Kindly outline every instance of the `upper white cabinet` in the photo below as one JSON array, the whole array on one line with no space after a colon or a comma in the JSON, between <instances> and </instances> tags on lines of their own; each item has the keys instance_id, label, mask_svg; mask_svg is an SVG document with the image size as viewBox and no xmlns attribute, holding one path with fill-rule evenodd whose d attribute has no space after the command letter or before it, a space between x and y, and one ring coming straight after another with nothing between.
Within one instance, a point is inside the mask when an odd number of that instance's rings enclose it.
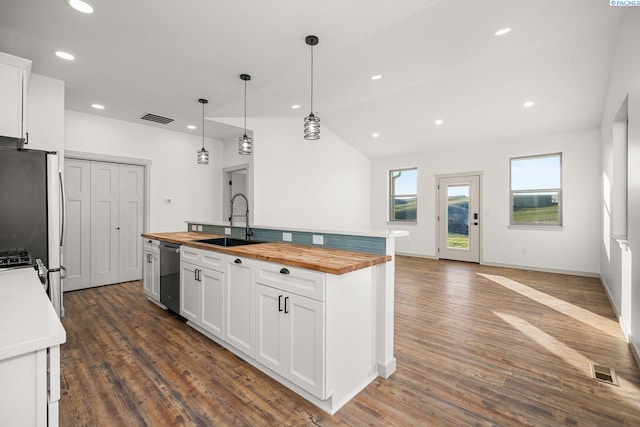
<instances>
[{"instance_id":1,"label":"upper white cabinet","mask_svg":"<svg viewBox=\"0 0 640 427\"><path fill-rule=\"evenodd\" d=\"M0 136L4 136L18 138L25 138L26 130L26 119L27 89L28 80L30 76L32 62L28 60L4 53L0 52Z\"/></svg>"}]
</instances>

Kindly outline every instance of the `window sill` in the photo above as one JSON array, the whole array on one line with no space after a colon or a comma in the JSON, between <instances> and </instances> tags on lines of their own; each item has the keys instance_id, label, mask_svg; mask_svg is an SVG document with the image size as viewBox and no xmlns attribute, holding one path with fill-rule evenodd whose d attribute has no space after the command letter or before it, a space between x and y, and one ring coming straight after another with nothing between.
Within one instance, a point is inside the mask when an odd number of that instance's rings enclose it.
<instances>
[{"instance_id":1,"label":"window sill","mask_svg":"<svg viewBox=\"0 0 640 427\"><path fill-rule=\"evenodd\" d=\"M415 221L387 221L387 225L407 226L417 226L419 222Z\"/></svg>"},{"instance_id":2,"label":"window sill","mask_svg":"<svg viewBox=\"0 0 640 427\"><path fill-rule=\"evenodd\" d=\"M507 228L511 230L534 230L555 231L561 231L565 228L563 226L553 225L508 225Z\"/></svg>"}]
</instances>

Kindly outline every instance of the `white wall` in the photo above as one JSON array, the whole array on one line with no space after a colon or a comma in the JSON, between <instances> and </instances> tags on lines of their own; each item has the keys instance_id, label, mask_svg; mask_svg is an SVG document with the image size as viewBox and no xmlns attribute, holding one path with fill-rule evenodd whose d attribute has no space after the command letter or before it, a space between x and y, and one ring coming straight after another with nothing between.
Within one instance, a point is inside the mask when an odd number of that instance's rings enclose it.
<instances>
[{"instance_id":1,"label":"white wall","mask_svg":"<svg viewBox=\"0 0 640 427\"><path fill-rule=\"evenodd\" d=\"M303 137L303 118L250 118L248 124L252 130L254 142L253 176L254 222L255 226L274 227L292 227L304 229L347 231L366 230L370 229L370 160L361 153L334 134L326 126L322 126L320 140L307 142ZM241 124L241 119L227 118L215 119L220 122L235 125Z\"/></svg>"},{"instance_id":2,"label":"white wall","mask_svg":"<svg viewBox=\"0 0 640 427\"><path fill-rule=\"evenodd\" d=\"M624 332L628 335L637 352L640 353L640 287L640 172L640 162L640 57L638 53L637 42L640 38L640 10L629 7L622 22L618 38L601 126L601 148L602 152L601 175L602 197L600 202L601 218L600 260L601 276L620 318L620 322ZM614 167L613 136L613 121L624 100L628 95L628 210L627 214L628 220L627 238L629 247L627 252L618 245L616 239L612 238L612 220L619 212L613 213L611 208L620 207L620 194L616 189L617 180L621 178Z\"/></svg>"},{"instance_id":3,"label":"white wall","mask_svg":"<svg viewBox=\"0 0 640 427\"><path fill-rule=\"evenodd\" d=\"M399 253L430 257L437 257L436 194L436 175L482 171L481 208L480 222L482 229L481 262L491 264L532 267L552 271L587 273L594 275L598 273L598 241L599 133L596 129L553 135L535 139L425 153L388 159L377 159L372 162L372 227L406 230L412 234L408 237L397 240L396 249ZM511 157L563 152L563 229L559 231L509 229L509 161ZM387 225L388 204L387 185L388 169L418 167L418 221L416 225ZM526 248L526 254L522 254L522 248Z\"/></svg>"},{"instance_id":4,"label":"white wall","mask_svg":"<svg viewBox=\"0 0 640 427\"><path fill-rule=\"evenodd\" d=\"M27 90L27 130L29 134L29 143L26 148L63 152L64 148L64 93L65 87L63 81L58 80L32 73Z\"/></svg>"},{"instance_id":5,"label":"white wall","mask_svg":"<svg viewBox=\"0 0 640 427\"><path fill-rule=\"evenodd\" d=\"M220 194L222 188L221 175L223 152L223 141L209 138L205 138L205 147L210 151L211 159L209 165L197 165L196 154L202 143L201 137L113 119L66 110L64 121L66 150L151 160L150 203L150 223L147 230L155 232L186 230L185 220L198 219L205 221L216 221L221 217ZM172 198L174 202L170 205L165 204L165 198Z\"/></svg>"}]
</instances>

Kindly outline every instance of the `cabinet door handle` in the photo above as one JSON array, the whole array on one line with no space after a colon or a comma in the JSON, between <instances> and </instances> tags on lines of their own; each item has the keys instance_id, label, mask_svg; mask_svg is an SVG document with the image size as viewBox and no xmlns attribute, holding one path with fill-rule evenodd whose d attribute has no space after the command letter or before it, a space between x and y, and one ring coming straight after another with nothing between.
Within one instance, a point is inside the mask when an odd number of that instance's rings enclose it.
<instances>
[{"instance_id":1,"label":"cabinet door handle","mask_svg":"<svg viewBox=\"0 0 640 427\"><path fill-rule=\"evenodd\" d=\"M201 276L202 270L200 269L196 270L198 271L198 281L202 282L200 281L202 281L202 277Z\"/></svg>"},{"instance_id":2,"label":"cabinet door handle","mask_svg":"<svg viewBox=\"0 0 640 427\"><path fill-rule=\"evenodd\" d=\"M194 280L197 281L198 281L198 269L195 269L194 272Z\"/></svg>"},{"instance_id":3,"label":"cabinet door handle","mask_svg":"<svg viewBox=\"0 0 640 427\"><path fill-rule=\"evenodd\" d=\"M238 258L234 260L234 263L239 264L243 263L242 262L242 260Z\"/></svg>"},{"instance_id":4,"label":"cabinet door handle","mask_svg":"<svg viewBox=\"0 0 640 427\"><path fill-rule=\"evenodd\" d=\"M286 275L290 274L290 271L286 268L282 268L280 271L281 274L285 274Z\"/></svg>"},{"instance_id":5,"label":"cabinet door handle","mask_svg":"<svg viewBox=\"0 0 640 427\"><path fill-rule=\"evenodd\" d=\"M278 311L281 312L283 311L281 304L282 302L282 295L279 295L278 298Z\"/></svg>"},{"instance_id":6,"label":"cabinet door handle","mask_svg":"<svg viewBox=\"0 0 640 427\"><path fill-rule=\"evenodd\" d=\"M147 262L149 263L153 262L151 260L151 254L147 254Z\"/></svg>"},{"instance_id":7,"label":"cabinet door handle","mask_svg":"<svg viewBox=\"0 0 640 427\"><path fill-rule=\"evenodd\" d=\"M289 297L285 297L284 302L284 313L286 314L290 313L289 312L287 308L287 304Z\"/></svg>"}]
</instances>

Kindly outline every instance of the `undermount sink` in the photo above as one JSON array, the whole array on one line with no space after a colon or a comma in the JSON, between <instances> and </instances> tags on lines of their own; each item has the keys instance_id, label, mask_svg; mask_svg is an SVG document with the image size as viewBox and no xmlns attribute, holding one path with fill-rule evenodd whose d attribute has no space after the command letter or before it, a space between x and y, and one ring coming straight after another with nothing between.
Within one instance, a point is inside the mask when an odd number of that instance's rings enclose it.
<instances>
[{"instance_id":1,"label":"undermount sink","mask_svg":"<svg viewBox=\"0 0 640 427\"><path fill-rule=\"evenodd\" d=\"M232 238L210 238L212 239L194 240L196 242L210 244L218 246L227 247L239 246L266 243L261 241L255 241L247 240Z\"/></svg>"}]
</instances>

